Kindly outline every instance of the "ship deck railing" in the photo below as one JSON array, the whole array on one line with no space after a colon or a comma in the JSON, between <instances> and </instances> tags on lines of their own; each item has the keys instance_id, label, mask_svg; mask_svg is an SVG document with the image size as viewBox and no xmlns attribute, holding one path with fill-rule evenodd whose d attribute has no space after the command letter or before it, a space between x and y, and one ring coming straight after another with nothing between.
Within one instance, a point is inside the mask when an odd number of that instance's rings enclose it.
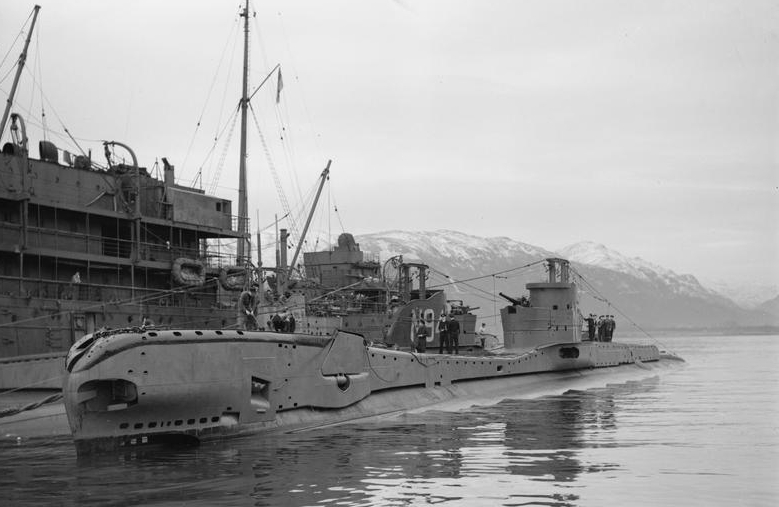
<instances>
[{"instance_id":1,"label":"ship deck railing","mask_svg":"<svg viewBox=\"0 0 779 507\"><path fill-rule=\"evenodd\" d=\"M132 260L136 243L131 239L79 232L47 227L28 226L26 230L26 242L24 248L26 254L82 259L86 256L103 257L107 263L113 259ZM194 242L192 247L168 241L158 237L156 241L143 241L138 243L138 260L154 262L171 262L180 257L201 260L208 266L218 267L235 264L237 255L228 247L235 241L228 241L224 246L218 241L209 241L207 250L203 250L198 242ZM20 247L22 231L21 225L0 220L0 251L7 249L17 253Z\"/></svg>"},{"instance_id":2,"label":"ship deck railing","mask_svg":"<svg viewBox=\"0 0 779 507\"><path fill-rule=\"evenodd\" d=\"M195 307L211 306L219 303L214 300L215 292L213 287L194 287L169 290L171 289L92 283L86 282L76 283L64 281L25 278L21 281L18 277L0 276L0 295L13 297L36 298L64 301L73 301L103 303L120 305L127 304L140 304L156 306Z\"/></svg>"}]
</instances>

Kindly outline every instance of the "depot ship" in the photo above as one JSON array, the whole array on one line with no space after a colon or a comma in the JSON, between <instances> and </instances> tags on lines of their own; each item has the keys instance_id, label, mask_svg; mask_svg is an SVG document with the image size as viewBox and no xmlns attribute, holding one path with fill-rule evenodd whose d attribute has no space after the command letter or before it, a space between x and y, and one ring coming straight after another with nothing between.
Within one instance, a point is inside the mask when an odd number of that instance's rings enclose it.
<instances>
[{"instance_id":1,"label":"depot ship","mask_svg":"<svg viewBox=\"0 0 779 507\"><path fill-rule=\"evenodd\" d=\"M6 143L0 156L0 210L3 218L0 222L0 389L24 387L61 388L64 355L81 336L107 330L140 327L149 321L157 328L200 329L225 329L235 326L237 298L249 280L256 280L257 269L220 244L244 238L240 218L232 214L232 202L175 183L174 168L164 158L163 178L157 179L136 162L98 167L82 155L67 164L53 143L41 140L39 159L29 155L22 117L13 115L11 128L20 141ZM367 259L350 234L342 234L338 245L325 251L303 253L307 278L286 277L282 284L266 283L257 317L263 328L274 312L287 311L296 315L299 332L321 336L331 335L336 329L355 330L373 341L409 346L412 320L424 313L417 307L425 301L428 321L446 311L457 313L472 342L476 317L461 305L446 301L444 292L411 288L411 274L425 279L426 265L398 262L396 282L388 284L382 277L382 264L376 259ZM283 262L268 279L272 282L290 272ZM279 251L287 251L283 241Z\"/></svg>"},{"instance_id":2,"label":"depot ship","mask_svg":"<svg viewBox=\"0 0 779 507\"><path fill-rule=\"evenodd\" d=\"M0 135L9 133L0 155L0 355L0 388L35 387L61 387L62 358L78 338L101 329L140 326L144 318L157 324L179 327L224 327L234 320L235 287L225 285L225 270L244 266L242 258L221 245L245 238L249 220L235 215L231 201L176 183L175 169L164 157L162 167L156 164L151 171L139 165L131 147L117 141L104 142L102 164L90 151L74 154L44 139L33 150L22 115L10 112L39 9L36 5L24 49L18 61L16 77L0 125Z\"/></svg>"},{"instance_id":3,"label":"depot ship","mask_svg":"<svg viewBox=\"0 0 779 507\"><path fill-rule=\"evenodd\" d=\"M45 139L32 148L23 117L11 110L40 7L36 6L0 125L0 139L7 133L0 160L0 388L61 388L65 353L84 335L151 325L161 328L194 329L228 329L236 324L236 307L240 292L255 282L263 287L258 315L260 329L276 311L295 313L299 332L320 336L330 335L337 329L355 330L373 341L409 346L412 319L420 317L419 300L428 300L428 320L432 313L454 312L473 340L474 317L466 306L448 301L442 291L411 290L409 278L425 272L426 266L394 260L394 279L385 282L379 260L365 255L349 233L342 236L338 245L325 251L303 253L303 270L292 270L306 236L304 230L291 264L287 264L287 230L281 229L277 268L262 268L260 260L253 264L247 212L246 156L240 156L239 205L236 211L232 201L177 183L175 168L165 157L149 169L140 165L131 146L114 140L103 143L100 161L90 150L74 154ZM246 147L247 73L244 60L241 143L243 154ZM320 176L320 190L329 173L329 163Z\"/></svg>"}]
</instances>

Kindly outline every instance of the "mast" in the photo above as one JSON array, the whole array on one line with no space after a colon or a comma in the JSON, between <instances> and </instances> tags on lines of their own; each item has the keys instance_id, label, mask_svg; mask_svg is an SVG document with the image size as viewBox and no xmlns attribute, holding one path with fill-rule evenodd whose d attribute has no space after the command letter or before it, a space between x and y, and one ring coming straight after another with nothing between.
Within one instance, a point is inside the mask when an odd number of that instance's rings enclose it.
<instances>
[{"instance_id":1,"label":"mast","mask_svg":"<svg viewBox=\"0 0 779 507\"><path fill-rule=\"evenodd\" d=\"M15 94L22 71L26 60L28 48L37 18L38 13L41 7L35 4L33 12L33 19L25 43L23 50L19 58L18 63L17 70L6 105L2 118L0 121L0 137L2 137L14 99Z\"/></svg>"},{"instance_id":2,"label":"mast","mask_svg":"<svg viewBox=\"0 0 779 507\"><path fill-rule=\"evenodd\" d=\"M262 255L261 230L259 226L260 221L259 220L259 210L257 210L257 226L256 233L257 255L257 266L260 273L262 269Z\"/></svg>"},{"instance_id":3,"label":"mast","mask_svg":"<svg viewBox=\"0 0 779 507\"><path fill-rule=\"evenodd\" d=\"M244 9L241 15L244 19L244 43L242 96L240 104L241 112L241 127L239 173L238 220L238 231L241 235L237 247L237 260L240 265L247 261L245 257L248 244L248 231L247 170L246 165L247 125L248 95L248 57L249 35L249 0L246 0Z\"/></svg>"}]
</instances>

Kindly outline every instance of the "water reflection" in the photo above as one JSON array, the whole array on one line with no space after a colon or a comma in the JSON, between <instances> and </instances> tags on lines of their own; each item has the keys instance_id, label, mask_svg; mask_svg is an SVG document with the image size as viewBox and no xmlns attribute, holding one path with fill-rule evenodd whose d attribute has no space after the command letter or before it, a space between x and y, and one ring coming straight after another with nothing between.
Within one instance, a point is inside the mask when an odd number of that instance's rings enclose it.
<instances>
[{"instance_id":1,"label":"water reflection","mask_svg":"<svg viewBox=\"0 0 779 507\"><path fill-rule=\"evenodd\" d=\"M449 412L430 412L369 424L350 425L297 434L250 438L154 453L116 455L77 461L72 444L64 440L0 442L0 496L3 505L24 506L57 505L236 505L321 505L372 506L440 504L449 506L542 505L554 506L651 505L678 505L683 490L685 505L776 505L779 443L775 424L779 417L779 341L776 337L704 338L680 340L678 352L690 360L687 367L656 379L529 400L509 400L492 406Z\"/></svg>"},{"instance_id":2,"label":"water reflection","mask_svg":"<svg viewBox=\"0 0 779 507\"><path fill-rule=\"evenodd\" d=\"M291 505L308 505L333 502L348 505L398 505L410 502L442 502L481 498L495 503L519 501L549 505L569 505L579 497L575 494L559 494L559 483L574 482L581 473L610 469L616 465L608 463L582 465L577 456L578 449L595 441L608 445L608 433L616 429L615 394L611 389L592 392L576 392L535 400L514 400L461 413L427 412L373 425L349 425L300 436L292 440L287 437L255 443L251 450L258 455L252 465L254 476L260 480L252 494L258 505L272 505L285 482L273 474L290 471L289 477L306 478L297 481L287 490ZM501 480L483 480L486 474L505 477L501 487Z\"/></svg>"},{"instance_id":3,"label":"water reflection","mask_svg":"<svg viewBox=\"0 0 779 507\"><path fill-rule=\"evenodd\" d=\"M4 490L13 484L12 505L37 505L44 502L85 505L115 505L184 502L188 505L318 505L322 503L354 506L440 503L478 505L573 505L579 500L577 477L618 467L615 463L582 462L580 449L612 445L622 393L652 388L652 383L587 391L573 391L563 395L530 400L509 400L490 407L473 408L462 412L426 412L378 422L346 425L304 433L254 437L185 448L78 459L69 444L38 446L32 454L14 446L1 450L0 483Z\"/></svg>"}]
</instances>

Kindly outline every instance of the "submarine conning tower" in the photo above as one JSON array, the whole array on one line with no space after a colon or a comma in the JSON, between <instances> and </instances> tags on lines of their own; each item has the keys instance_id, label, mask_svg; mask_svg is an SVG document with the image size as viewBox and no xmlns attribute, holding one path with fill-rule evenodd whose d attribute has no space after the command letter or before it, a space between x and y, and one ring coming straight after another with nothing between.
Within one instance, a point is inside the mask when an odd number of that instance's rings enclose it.
<instances>
[{"instance_id":1,"label":"submarine conning tower","mask_svg":"<svg viewBox=\"0 0 779 507\"><path fill-rule=\"evenodd\" d=\"M559 258L547 258L546 262L548 271L548 281L525 284L530 298L515 299L502 295L513 304L501 309L501 316L504 338L504 346L506 350L526 350L549 344L577 342L581 341L580 332L582 324L578 309L577 286L570 280L569 261Z\"/></svg>"}]
</instances>

